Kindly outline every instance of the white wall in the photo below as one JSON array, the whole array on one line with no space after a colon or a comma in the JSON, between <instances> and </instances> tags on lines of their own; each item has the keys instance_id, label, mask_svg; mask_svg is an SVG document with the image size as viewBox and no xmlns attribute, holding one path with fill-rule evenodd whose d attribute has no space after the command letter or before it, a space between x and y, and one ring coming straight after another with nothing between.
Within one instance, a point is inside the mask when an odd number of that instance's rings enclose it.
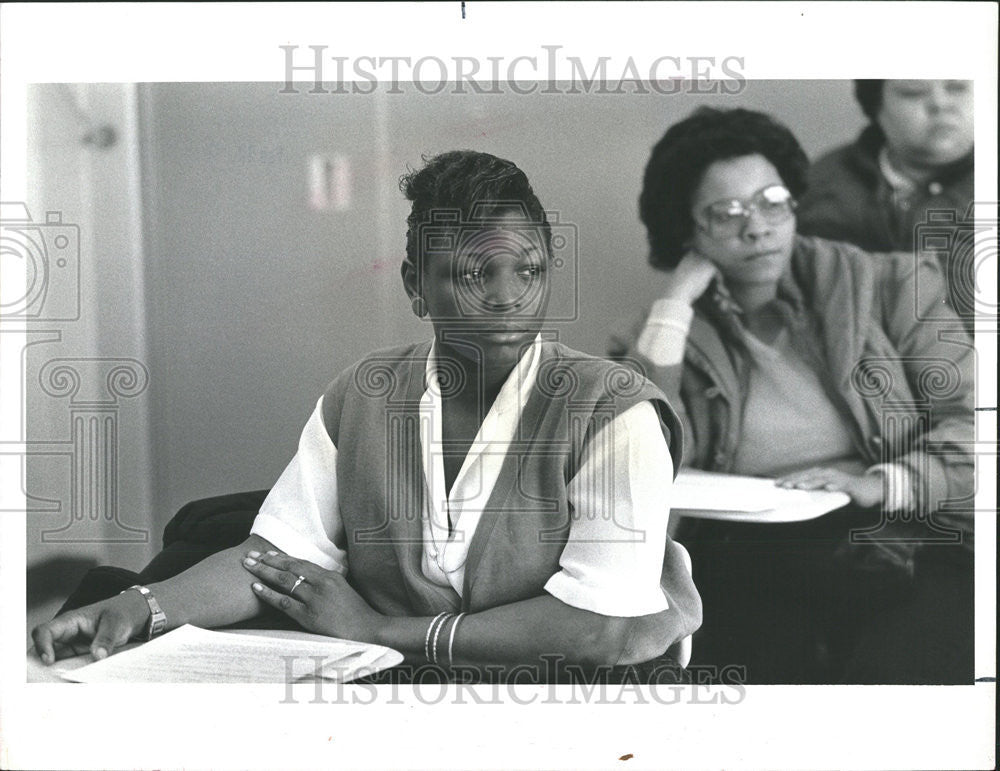
<instances>
[{"instance_id":1,"label":"white wall","mask_svg":"<svg viewBox=\"0 0 1000 771\"><path fill-rule=\"evenodd\" d=\"M111 84L79 85L52 84L28 89L28 196L24 203L46 252L33 255L48 265L47 293L28 306L27 343L22 361L26 414L28 519L27 565L49 564L45 581L51 591L68 593L77 578L71 569L51 567L51 560L68 555L123 566L141 565L155 553L160 539L151 519L154 470L149 446L156 432L150 424L147 385L142 241L136 86ZM114 128L114 136L104 148L85 137L101 125ZM56 598L35 613L50 613ZM55 211L62 224L47 221Z\"/></svg>"}]
</instances>

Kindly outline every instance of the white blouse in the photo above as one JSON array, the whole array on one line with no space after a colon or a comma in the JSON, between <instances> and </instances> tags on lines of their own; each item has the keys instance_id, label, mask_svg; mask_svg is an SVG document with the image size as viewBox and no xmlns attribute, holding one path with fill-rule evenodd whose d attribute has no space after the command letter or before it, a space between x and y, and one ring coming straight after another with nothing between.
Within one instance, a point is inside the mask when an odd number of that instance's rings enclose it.
<instances>
[{"instance_id":1,"label":"white blouse","mask_svg":"<svg viewBox=\"0 0 1000 771\"><path fill-rule=\"evenodd\" d=\"M547 592L569 605L608 616L635 617L659 612L668 608L660 583L669 513L673 465L654 407L647 400L629 408L594 436L585 449L580 468L567 487L572 519L567 543L560 558L560 570L544 585ZM434 363L436 346L432 346L427 362L427 387L420 402L422 459L428 494L424 497L422 573L432 582L462 594L466 559L473 534L489 500L538 372L541 341L538 337L508 377L474 439L450 493L445 491L441 430L441 401ZM345 574L349 570L344 529L337 502L336 449L323 424L321 398L301 434L298 450L264 502L251 530L284 552Z\"/></svg>"}]
</instances>

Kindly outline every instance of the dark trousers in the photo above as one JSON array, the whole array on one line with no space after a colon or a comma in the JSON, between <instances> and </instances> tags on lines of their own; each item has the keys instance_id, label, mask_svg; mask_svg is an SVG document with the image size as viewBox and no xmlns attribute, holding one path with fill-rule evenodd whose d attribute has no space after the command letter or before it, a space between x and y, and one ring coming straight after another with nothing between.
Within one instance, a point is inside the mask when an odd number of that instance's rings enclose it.
<instances>
[{"instance_id":1,"label":"dark trousers","mask_svg":"<svg viewBox=\"0 0 1000 771\"><path fill-rule=\"evenodd\" d=\"M795 684L824 683L937 684L970 684L974 677L974 586L972 552L960 545L925 545L915 549L909 568L878 557L878 547L870 544L848 544L850 528L870 526L879 513L841 510L809 522L767 525L700 521L688 524L677 536L692 554L694 579L704 603L704 623L694 637L692 665L714 669L742 667L748 683Z\"/></svg>"}]
</instances>

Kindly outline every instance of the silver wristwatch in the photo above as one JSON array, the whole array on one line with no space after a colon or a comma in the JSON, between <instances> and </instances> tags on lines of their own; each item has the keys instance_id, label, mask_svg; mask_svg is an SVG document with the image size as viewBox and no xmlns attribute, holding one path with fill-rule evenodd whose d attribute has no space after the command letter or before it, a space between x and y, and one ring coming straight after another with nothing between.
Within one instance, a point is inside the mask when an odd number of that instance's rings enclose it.
<instances>
[{"instance_id":1,"label":"silver wristwatch","mask_svg":"<svg viewBox=\"0 0 1000 771\"><path fill-rule=\"evenodd\" d=\"M143 633L143 640L148 641L161 633L166 629L167 620L166 616L155 598L147 587L140 585L133 585L122 592L133 590L138 591L146 601L150 611L150 618Z\"/></svg>"}]
</instances>

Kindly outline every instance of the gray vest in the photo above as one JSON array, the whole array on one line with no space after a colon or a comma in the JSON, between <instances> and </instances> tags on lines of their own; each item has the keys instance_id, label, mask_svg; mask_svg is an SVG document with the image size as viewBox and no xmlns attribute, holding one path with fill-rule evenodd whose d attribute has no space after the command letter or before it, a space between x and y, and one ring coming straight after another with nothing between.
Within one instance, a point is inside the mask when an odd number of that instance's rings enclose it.
<instances>
[{"instance_id":1,"label":"gray vest","mask_svg":"<svg viewBox=\"0 0 1000 771\"><path fill-rule=\"evenodd\" d=\"M341 374L324 394L323 420L337 452L339 510L345 527L351 584L376 610L389 615L425 616L448 610L476 611L542 595L546 581L560 569L559 560L569 534L572 512L568 504L567 485L578 469L587 441L622 412L641 401L650 400L656 408L676 469L680 464L680 423L659 389L626 366L581 354L557 343L544 342L535 386L522 410L519 427L469 547L462 598L450 588L431 583L422 573L422 514L427 491L421 456L419 403L424 392L426 363L430 342L375 352ZM661 583L671 610L644 618L644 639L635 641L637 660L659 656L680 632L692 632L690 621L700 617L700 600L673 542L669 540ZM606 516L613 517L611 492Z\"/></svg>"}]
</instances>

